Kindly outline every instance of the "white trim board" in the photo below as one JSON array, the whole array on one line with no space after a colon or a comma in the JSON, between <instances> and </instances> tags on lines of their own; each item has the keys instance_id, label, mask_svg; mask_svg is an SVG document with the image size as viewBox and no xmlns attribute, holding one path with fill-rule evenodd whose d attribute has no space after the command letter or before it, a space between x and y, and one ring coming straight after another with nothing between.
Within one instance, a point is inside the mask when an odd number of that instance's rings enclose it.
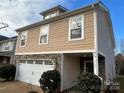
<instances>
[{"instance_id":1,"label":"white trim board","mask_svg":"<svg viewBox=\"0 0 124 93\"><path fill-rule=\"evenodd\" d=\"M103 53L99 51L98 52L98 53L105 57L107 56Z\"/></svg>"},{"instance_id":2,"label":"white trim board","mask_svg":"<svg viewBox=\"0 0 124 93\"><path fill-rule=\"evenodd\" d=\"M53 54L66 53L86 53L95 52L95 50L75 50L71 51L57 51L45 52L31 52L25 53L27 52L23 53L15 53L15 55L27 55L40 54Z\"/></svg>"},{"instance_id":3,"label":"white trim board","mask_svg":"<svg viewBox=\"0 0 124 93\"><path fill-rule=\"evenodd\" d=\"M98 49L98 43L97 30L97 13L95 9L94 12L94 47L97 53Z\"/></svg>"},{"instance_id":4,"label":"white trim board","mask_svg":"<svg viewBox=\"0 0 124 93\"><path fill-rule=\"evenodd\" d=\"M61 73L61 91L63 91L64 87L64 76L63 78L64 74L63 76L64 72L63 68L64 66L64 56L62 52L61 54L61 71L60 69Z\"/></svg>"}]
</instances>

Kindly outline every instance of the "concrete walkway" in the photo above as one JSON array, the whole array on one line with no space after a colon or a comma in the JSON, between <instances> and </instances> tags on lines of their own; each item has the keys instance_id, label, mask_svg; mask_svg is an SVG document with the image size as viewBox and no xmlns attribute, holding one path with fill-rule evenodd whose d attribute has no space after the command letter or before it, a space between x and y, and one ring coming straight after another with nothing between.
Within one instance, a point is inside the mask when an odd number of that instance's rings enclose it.
<instances>
[{"instance_id":1,"label":"concrete walkway","mask_svg":"<svg viewBox=\"0 0 124 93\"><path fill-rule=\"evenodd\" d=\"M23 82L15 81L11 81L7 82L0 82L0 93L28 93L29 90L37 91L39 93L43 93L40 87L28 84Z\"/></svg>"}]
</instances>

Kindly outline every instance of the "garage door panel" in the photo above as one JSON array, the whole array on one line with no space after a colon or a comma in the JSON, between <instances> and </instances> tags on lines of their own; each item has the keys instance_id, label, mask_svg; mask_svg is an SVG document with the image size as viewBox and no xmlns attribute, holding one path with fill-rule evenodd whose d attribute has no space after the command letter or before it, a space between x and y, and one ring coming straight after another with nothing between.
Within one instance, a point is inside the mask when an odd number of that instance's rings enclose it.
<instances>
[{"instance_id":1,"label":"garage door panel","mask_svg":"<svg viewBox=\"0 0 124 93\"><path fill-rule=\"evenodd\" d=\"M32 82L29 80L33 80L32 79L31 75L32 77L32 72L24 69L20 69L19 72L19 80L29 83ZM27 75L27 73L28 73L28 74Z\"/></svg>"},{"instance_id":2,"label":"garage door panel","mask_svg":"<svg viewBox=\"0 0 124 93\"><path fill-rule=\"evenodd\" d=\"M25 64L27 63L24 64L20 63L22 64L18 64L18 72L17 76L18 74L17 78L18 80L29 83L36 85L40 86L38 85L40 85L39 80L41 76L43 73L44 72L49 70L53 70L54 69L54 65L44 64Z\"/></svg>"}]
</instances>

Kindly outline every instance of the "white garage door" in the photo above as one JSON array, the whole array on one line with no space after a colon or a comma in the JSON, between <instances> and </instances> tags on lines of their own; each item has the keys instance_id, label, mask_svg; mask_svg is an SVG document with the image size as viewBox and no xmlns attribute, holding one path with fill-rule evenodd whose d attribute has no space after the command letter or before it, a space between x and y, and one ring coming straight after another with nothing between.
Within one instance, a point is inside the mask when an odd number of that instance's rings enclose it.
<instances>
[{"instance_id":1,"label":"white garage door","mask_svg":"<svg viewBox=\"0 0 124 93\"><path fill-rule=\"evenodd\" d=\"M52 61L50 60L20 60L17 67L18 68L17 71L16 78L17 80L29 83L36 85L40 86L38 85L40 85L39 80L43 72L50 70L53 70L54 69L54 65Z\"/></svg>"}]
</instances>

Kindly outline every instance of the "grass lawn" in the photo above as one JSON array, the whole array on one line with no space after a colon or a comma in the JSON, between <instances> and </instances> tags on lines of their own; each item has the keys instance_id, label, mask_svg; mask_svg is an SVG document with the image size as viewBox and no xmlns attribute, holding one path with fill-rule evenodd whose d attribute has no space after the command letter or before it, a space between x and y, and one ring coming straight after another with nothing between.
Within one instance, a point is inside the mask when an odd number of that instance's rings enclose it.
<instances>
[{"instance_id":1,"label":"grass lawn","mask_svg":"<svg viewBox=\"0 0 124 93\"><path fill-rule=\"evenodd\" d=\"M120 83L120 89L118 93L124 93L124 75L117 75L115 81L119 83Z\"/></svg>"}]
</instances>

